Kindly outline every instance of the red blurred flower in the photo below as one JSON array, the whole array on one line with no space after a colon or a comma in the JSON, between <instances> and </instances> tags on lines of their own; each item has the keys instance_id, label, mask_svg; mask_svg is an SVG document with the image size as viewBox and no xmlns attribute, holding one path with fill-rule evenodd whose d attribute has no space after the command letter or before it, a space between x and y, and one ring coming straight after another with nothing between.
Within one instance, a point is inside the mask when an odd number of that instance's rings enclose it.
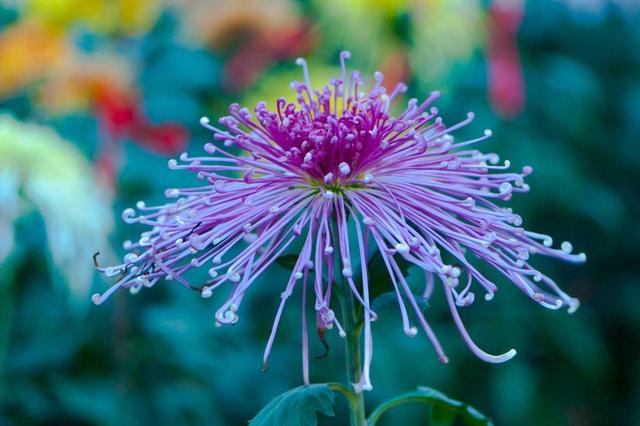
<instances>
[{"instance_id":1,"label":"red blurred flower","mask_svg":"<svg viewBox=\"0 0 640 426\"><path fill-rule=\"evenodd\" d=\"M107 138L114 141L119 141L126 137L156 153L166 155L178 153L185 148L189 135L188 130L178 123L151 124L141 109L137 97L123 91L107 90L100 90L96 97L95 110L102 130Z\"/></svg>"},{"instance_id":2,"label":"red blurred flower","mask_svg":"<svg viewBox=\"0 0 640 426\"><path fill-rule=\"evenodd\" d=\"M299 26L293 26L273 31L268 35L260 33L255 34L252 39L238 49L232 57L227 61L224 71L224 77L228 87L237 90L251 86L272 62L299 56L309 52L315 43L315 34L310 24L301 22Z\"/></svg>"},{"instance_id":3,"label":"red blurred flower","mask_svg":"<svg viewBox=\"0 0 640 426\"><path fill-rule=\"evenodd\" d=\"M99 88L96 92L94 107L103 139L103 144L97 160L96 167L103 178L110 187L115 186L116 164L118 149L117 145L127 138L155 153L162 155L172 155L184 150L189 138L189 132L185 127L177 123L152 124L142 111L137 97L126 91L119 91L112 88Z\"/></svg>"},{"instance_id":4,"label":"red blurred flower","mask_svg":"<svg viewBox=\"0 0 640 426\"><path fill-rule=\"evenodd\" d=\"M489 27L488 52L489 96L492 107L497 114L506 119L512 119L521 113L524 108L524 81L521 62L517 45L517 32L523 16L523 4L521 0L501 0L492 2L489 12Z\"/></svg>"}]
</instances>

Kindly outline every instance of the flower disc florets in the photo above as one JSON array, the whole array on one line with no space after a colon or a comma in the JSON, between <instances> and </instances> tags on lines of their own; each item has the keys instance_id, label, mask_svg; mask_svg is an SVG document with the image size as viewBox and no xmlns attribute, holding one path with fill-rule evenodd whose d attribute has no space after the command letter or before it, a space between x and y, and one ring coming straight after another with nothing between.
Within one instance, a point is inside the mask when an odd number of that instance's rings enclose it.
<instances>
[{"instance_id":1,"label":"flower disc florets","mask_svg":"<svg viewBox=\"0 0 640 426\"><path fill-rule=\"evenodd\" d=\"M151 286L163 278L197 290L206 298L223 285L231 292L215 316L217 325L235 324L245 292L268 267L299 239L302 243L281 299L264 356L266 364L286 301L298 287L303 298L303 377L309 383L306 313L307 292L314 293L317 328L322 332L335 326L342 337L344 331L332 308L332 290L339 281L364 308L364 349L362 377L354 386L356 390L370 389L369 370L373 351L371 323L377 317L370 300L367 261L376 249L391 278L406 335L417 335L416 319L444 363L447 359L399 265L401 259L423 270L426 278L422 299L430 299L436 280L440 284L456 324L470 350L487 362L502 362L515 355L514 349L495 357L476 347L461 322L457 309L474 303L474 288L479 287L490 301L498 287L473 265L479 261L489 264L536 302L548 308L576 310L578 302L561 291L553 281L530 265L529 254L542 254L576 262L584 261L584 254L574 254L568 241L553 250L551 237L522 229L522 218L498 203L509 200L514 192L528 192L524 179L533 169L526 167L520 172L508 172L509 162L500 165L497 154L485 154L472 147L491 136L490 130L475 140L456 142L451 133L469 123L474 116L447 128L432 103L440 96L436 91L421 104L412 98L403 113L392 118L389 106L407 87L401 83L388 95L382 85L383 75L377 72L368 91L357 71L347 77L345 62L348 52L341 53L341 76L320 89L312 87L305 61L298 60L304 71L305 83L291 83L296 95L295 103L279 98L274 112L259 102L254 113L235 104L230 107L230 115L219 120L226 129L217 128L204 118L201 123L212 131L216 144L204 145L209 156L193 157L181 155L182 164L170 159L169 168L190 170L205 182L201 187L167 189L166 196L177 201L152 208L138 202L139 215L131 208L122 213L125 221L151 226L137 242L124 243L128 253L120 265L99 269L107 275L120 275L119 281L102 295L94 295L94 303L100 303L119 287L136 290ZM195 286L184 277L187 270L207 267L210 280Z\"/></svg>"}]
</instances>

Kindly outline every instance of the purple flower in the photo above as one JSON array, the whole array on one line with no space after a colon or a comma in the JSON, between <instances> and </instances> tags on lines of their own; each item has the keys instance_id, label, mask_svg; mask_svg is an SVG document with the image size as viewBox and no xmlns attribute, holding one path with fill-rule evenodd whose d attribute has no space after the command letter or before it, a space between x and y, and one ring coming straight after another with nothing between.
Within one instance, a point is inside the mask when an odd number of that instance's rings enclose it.
<instances>
[{"instance_id":1,"label":"purple flower","mask_svg":"<svg viewBox=\"0 0 640 426\"><path fill-rule=\"evenodd\" d=\"M450 133L468 124L474 116L447 128L432 103L440 96L437 91L421 104L414 98L397 118L390 115L390 105L407 87L401 83L388 95L382 85L383 75L375 72L373 85L367 90L357 70L348 77L345 65L349 52L341 53L341 75L322 88L312 88L305 60L297 59L304 71L305 83L292 82L297 103L278 98L275 112L259 102L253 114L236 104L230 106L230 115L218 120L227 130L215 127L204 117L201 124L212 131L217 144L205 144L206 156L193 157L183 154L180 162L169 160L169 168L191 170L205 183L199 187L167 189L166 196L177 201L152 208L138 202L139 216L132 208L123 211L123 220L150 226L137 242L125 242L127 253L121 265L98 269L109 276L121 275L116 284L92 300L98 305L118 288L129 288L133 293L163 278L200 291L204 298L223 285L231 294L215 315L217 325L235 324L244 295L257 278L298 240L301 247L280 302L263 360L267 361L286 301L298 285L302 286L303 312L303 377L309 383L305 301L309 291L314 295L318 330L337 328L342 337L344 332L332 308L332 289L338 280L347 285L364 310L364 354L362 379L354 385L355 390L371 389L369 374L372 352L371 322L377 319L370 300L367 264L372 246L378 250L392 280L406 334L414 337L418 331L411 318L416 318L443 363L448 360L399 267L400 257L425 271L424 300L430 297L436 280L441 286L458 330L473 353L487 362L503 362L516 355L513 349L499 356L491 355L478 348L465 329L457 309L474 303L472 284L483 291L485 299L491 300L498 287L476 268L473 257L492 266L536 302L550 309L565 307L572 313L579 303L559 289L555 282L528 264L530 254L538 253L574 262L584 262L585 254L574 254L568 241L553 250L551 237L523 229L521 217L498 203L510 199L514 192L528 192L524 179L533 169L526 167L520 173L508 171L509 161L499 166L497 154L482 154L473 146L491 136L490 130L478 139L456 142ZM192 268L208 267L210 281L195 287L184 276Z\"/></svg>"}]
</instances>

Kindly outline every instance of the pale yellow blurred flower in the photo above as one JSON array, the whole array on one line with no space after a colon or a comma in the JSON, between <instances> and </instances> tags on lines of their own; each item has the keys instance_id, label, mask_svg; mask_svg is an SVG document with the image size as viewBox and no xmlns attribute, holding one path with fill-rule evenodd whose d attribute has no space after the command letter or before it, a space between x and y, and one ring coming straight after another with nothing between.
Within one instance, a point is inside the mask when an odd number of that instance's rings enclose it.
<instances>
[{"instance_id":1,"label":"pale yellow blurred flower","mask_svg":"<svg viewBox=\"0 0 640 426\"><path fill-rule=\"evenodd\" d=\"M361 66L370 67L374 64L383 64L399 53L405 54L416 80L426 90L431 90L435 87L442 88L452 69L468 60L476 49L484 45L485 17L479 0L316 0L314 4L320 13L320 28L327 43L323 43L326 53L332 53L337 49L347 49L354 52L354 57L362 61ZM410 48L406 51L407 40L402 40L406 35Z\"/></svg>"},{"instance_id":2,"label":"pale yellow blurred flower","mask_svg":"<svg viewBox=\"0 0 640 426\"><path fill-rule=\"evenodd\" d=\"M382 63L386 55L390 52L401 47L402 43L395 39L393 33L393 20L407 9L408 0L376 0L372 1L360 0L315 0L314 4L317 8L320 15L319 25L324 38L327 42L320 46L332 53L337 48L351 50L354 54L354 59L363 65L370 67Z\"/></svg>"},{"instance_id":3,"label":"pale yellow blurred flower","mask_svg":"<svg viewBox=\"0 0 640 426\"><path fill-rule=\"evenodd\" d=\"M10 255L19 237L14 235L14 224L19 217L35 208L44 219L48 248L53 262L68 285L68 293L73 300L85 301L91 286L93 271L91 256L96 251L104 251L108 248L107 237L114 226L109 201L100 188L90 164L72 144L64 140L49 128L21 122L8 115L0 115L0 216L0 264Z\"/></svg>"},{"instance_id":4,"label":"pale yellow blurred flower","mask_svg":"<svg viewBox=\"0 0 640 426\"><path fill-rule=\"evenodd\" d=\"M446 85L443 81L455 67L466 62L477 48L484 46L485 42L485 15L478 0L424 0L414 2L412 9L414 23L413 28L413 43L409 55L409 62L420 83L424 84L423 90L433 90L435 86L446 90Z\"/></svg>"}]
</instances>

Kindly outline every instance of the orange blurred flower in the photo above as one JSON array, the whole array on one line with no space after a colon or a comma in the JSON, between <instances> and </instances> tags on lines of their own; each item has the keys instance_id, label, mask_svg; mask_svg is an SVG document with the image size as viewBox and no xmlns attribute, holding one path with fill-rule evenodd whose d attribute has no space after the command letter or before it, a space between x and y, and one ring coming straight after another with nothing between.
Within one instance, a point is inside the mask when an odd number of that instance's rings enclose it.
<instances>
[{"instance_id":1,"label":"orange blurred flower","mask_svg":"<svg viewBox=\"0 0 640 426\"><path fill-rule=\"evenodd\" d=\"M19 22L9 27L0 34L0 60L2 64L0 68L0 97L4 97L15 91L22 89L34 82L42 79L49 73L61 67L70 53L70 49L62 33L35 21L28 20Z\"/></svg>"},{"instance_id":2,"label":"orange blurred flower","mask_svg":"<svg viewBox=\"0 0 640 426\"><path fill-rule=\"evenodd\" d=\"M57 114L63 114L72 111L84 110L92 108L95 102L109 94L121 94L133 92L133 83L134 73L131 65L123 58L111 52L105 52L89 55L74 52L54 70L50 70L47 79L38 92L38 103L50 113Z\"/></svg>"},{"instance_id":3,"label":"orange blurred flower","mask_svg":"<svg viewBox=\"0 0 640 426\"><path fill-rule=\"evenodd\" d=\"M19 91L27 89L34 99L34 104L50 115L60 115L89 110L95 114L99 124L103 145L98 156L98 171L111 186L115 181L115 157L117 153L116 145L128 138L150 150L162 155L173 154L182 150L188 141L188 130L177 123L153 124L143 113L134 78L133 65L123 57L113 52L104 50L93 54L87 54L77 50L63 32L47 24L30 19L16 23L0 34L0 97L7 97Z\"/></svg>"}]
</instances>

